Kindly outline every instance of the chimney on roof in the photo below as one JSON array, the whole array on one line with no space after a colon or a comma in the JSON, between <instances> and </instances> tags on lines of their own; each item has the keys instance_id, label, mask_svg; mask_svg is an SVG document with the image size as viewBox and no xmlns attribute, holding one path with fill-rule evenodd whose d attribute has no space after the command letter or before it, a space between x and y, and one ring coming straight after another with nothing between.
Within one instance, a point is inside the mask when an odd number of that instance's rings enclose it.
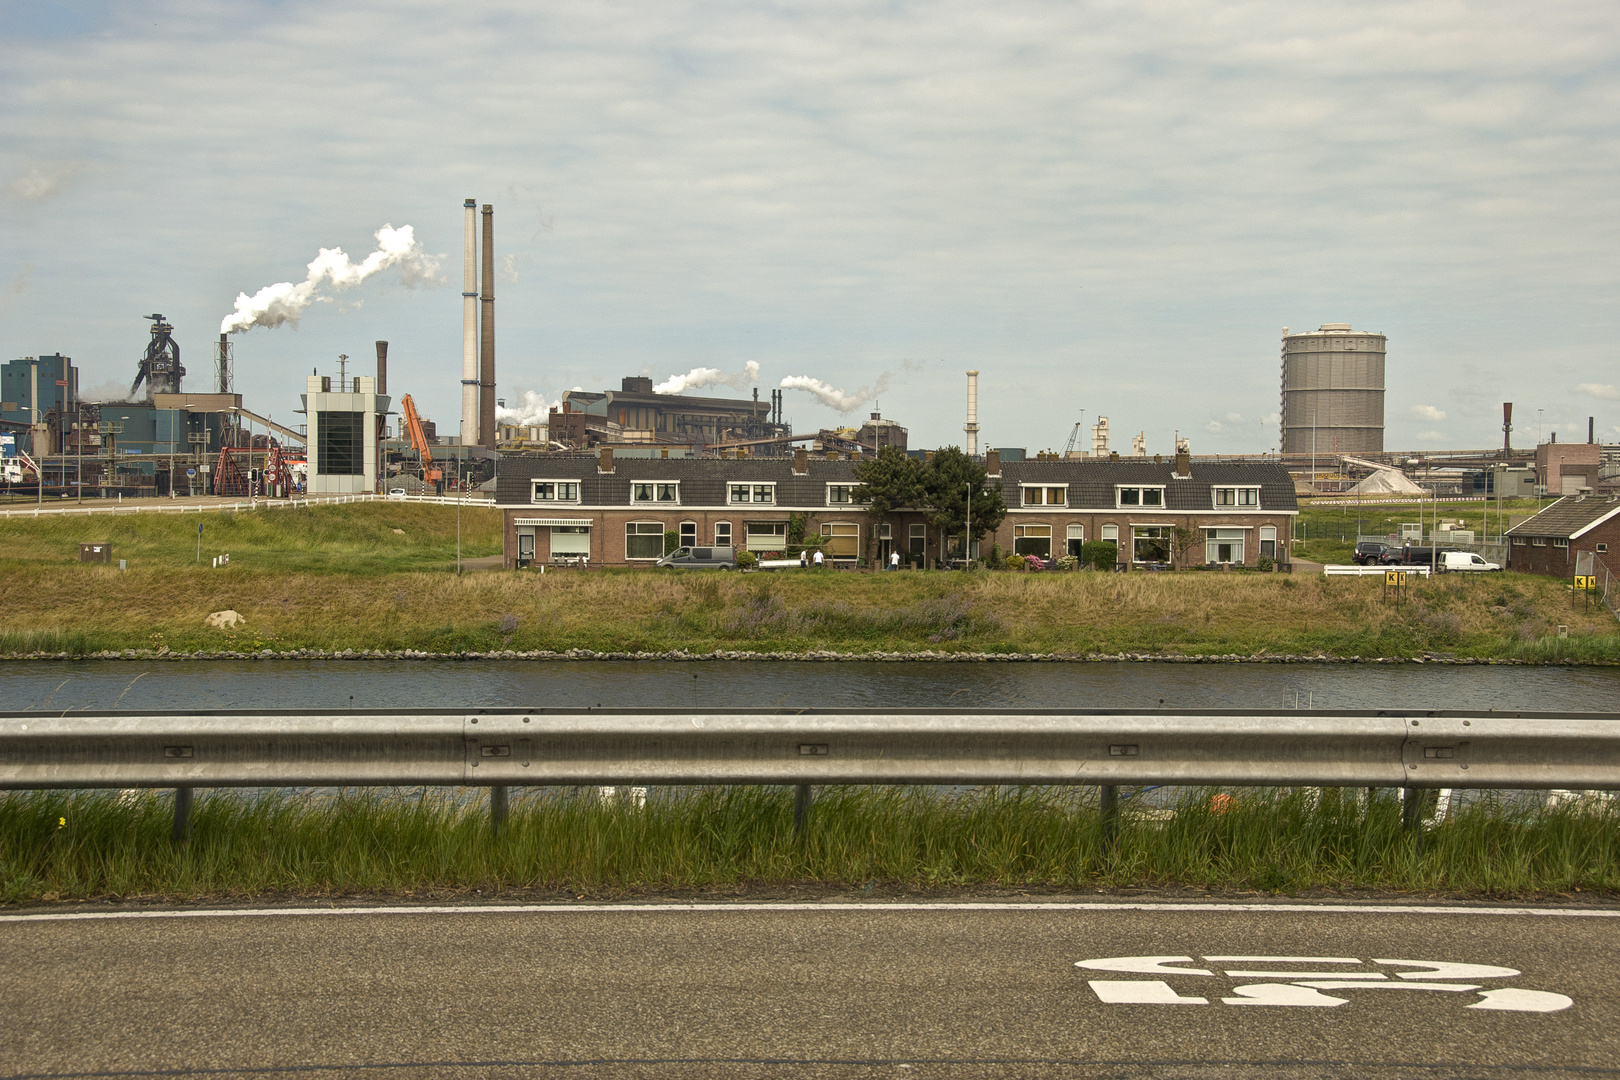
<instances>
[{"instance_id":1,"label":"chimney on roof","mask_svg":"<svg viewBox=\"0 0 1620 1080\"><path fill-rule=\"evenodd\" d=\"M611 447L602 447L600 451L599 472L609 474L614 472L613 452Z\"/></svg>"},{"instance_id":2,"label":"chimney on roof","mask_svg":"<svg viewBox=\"0 0 1620 1080\"><path fill-rule=\"evenodd\" d=\"M987 475L991 477L999 477L1001 474L1001 464L999 450L993 449L989 449L986 455L986 463Z\"/></svg>"},{"instance_id":3,"label":"chimney on roof","mask_svg":"<svg viewBox=\"0 0 1620 1080\"><path fill-rule=\"evenodd\" d=\"M1183 449L1178 449L1175 459L1175 475L1180 478L1189 478L1191 474L1190 461L1190 451Z\"/></svg>"},{"instance_id":4,"label":"chimney on roof","mask_svg":"<svg viewBox=\"0 0 1620 1080\"><path fill-rule=\"evenodd\" d=\"M1588 443L1595 443L1595 417L1589 416L1588 435Z\"/></svg>"},{"instance_id":5,"label":"chimney on roof","mask_svg":"<svg viewBox=\"0 0 1620 1080\"><path fill-rule=\"evenodd\" d=\"M805 475L808 471L809 450L805 448L796 448L794 452L794 456L792 469L795 474L800 475Z\"/></svg>"}]
</instances>

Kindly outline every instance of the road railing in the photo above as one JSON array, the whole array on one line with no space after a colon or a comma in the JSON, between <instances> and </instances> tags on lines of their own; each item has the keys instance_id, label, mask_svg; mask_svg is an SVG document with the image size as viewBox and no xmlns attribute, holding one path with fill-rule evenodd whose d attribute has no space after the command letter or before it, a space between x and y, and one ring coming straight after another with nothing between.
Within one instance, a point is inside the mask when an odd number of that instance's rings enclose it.
<instances>
[{"instance_id":1,"label":"road railing","mask_svg":"<svg viewBox=\"0 0 1620 1080\"><path fill-rule=\"evenodd\" d=\"M0 789L195 787L646 785L787 784L1310 786L1536 789L1620 789L1620 714L1281 712L1258 714L1223 712L709 712L503 711L489 712L106 714L0 713Z\"/></svg>"}]
</instances>

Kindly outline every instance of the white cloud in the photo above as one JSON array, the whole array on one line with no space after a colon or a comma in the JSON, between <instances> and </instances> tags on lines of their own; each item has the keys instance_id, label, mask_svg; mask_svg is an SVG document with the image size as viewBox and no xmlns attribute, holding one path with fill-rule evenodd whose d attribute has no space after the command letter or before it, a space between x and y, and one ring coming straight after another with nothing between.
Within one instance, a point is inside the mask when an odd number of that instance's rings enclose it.
<instances>
[{"instance_id":1,"label":"white cloud","mask_svg":"<svg viewBox=\"0 0 1620 1080\"><path fill-rule=\"evenodd\" d=\"M77 160L30 167L7 184L5 190L7 195L22 202L43 203L62 193L85 168L85 164Z\"/></svg>"},{"instance_id":2,"label":"white cloud","mask_svg":"<svg viewBox=\"0 0 1620 1080\"><path fill-rule=\"evenodd\" d=\"M1432 405L1424 404L1410 406L1409 411L1412 416L1420 420L1432 422L1442 421L1446 419L1446 412Z\"/></svg>"},{"instance_id":3,"label":"white cloud","mask_svg":"<svg viewBox=\"0 0 1620 1080\"><path fill-rule=\"evenodd\" d=\"M1577 393L1588 396L1605 400L1620 400L1620 389L1611 384L1581 383L1576 386Z\"/></svg>"}]
</instances>

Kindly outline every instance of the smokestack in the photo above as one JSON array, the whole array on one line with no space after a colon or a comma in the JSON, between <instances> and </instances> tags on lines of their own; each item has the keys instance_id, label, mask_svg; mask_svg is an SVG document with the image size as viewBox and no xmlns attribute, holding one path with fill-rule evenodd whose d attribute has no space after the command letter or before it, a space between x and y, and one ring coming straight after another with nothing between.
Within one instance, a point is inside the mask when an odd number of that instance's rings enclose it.
<instances>
[{"instance_id":1,"label":"smokestack","mask_svg":"<svg viewBox=\"0 0 1620 1080\"><path fill-rule=\"evenodd\" d=\"M495 404L495 361L493 229L493 209L491 204L482 204L482 284L480 296L481 313L479 393L480 402L479 425L479 444L494 450L496 443Z\"/></svg>"},{"instance_id":2,"label":"smokestack","mask_svg":"<svg viewBox=\"0 0 1620 1080\"><path fill-rule=\"evenodd\" d=\"M477 445L479 441L478 341L477 312L476 201L469 198L464 201L464 242L463 341L462 400L459 440L462 445Z\"/></svg>"},{"instance_id":3,"label":"smokestack","mask_svg":"<svg viewBox=\"0 0 1620 1080\"><path fill-rule=\"evenodd\" d=\"M1595 417L1589 416L1588 441L1589 444L1595 442Z\"/></svg>"},{"instance_id":4,"label":"smokestack","mask_svg":"<svg viewBox=\"0 0 1620 1080\"><path fill-rule=\"evenodd\" d=\"M977 379L979 371L970 369L967 373L967 414L965 428L966 438L965 451L968 457L973 458L977 456L978 451L977 447L979 427L977 420Z\"/></svg>"},{"instance_id":5,"label":"smokestack","mask_svg":"<svg viewBox=\"0 0 1620 1080\"><path fill-rule=\"evenodd\" d=\"M217 392L222 394L231 393L233 382L233 346L226 333L220 333L215 361L216 373Z\"/></svg>"},{"instance_id":6,"label":"smokestack","mask_svg":"<svg viewBox=\"0 0 1620 1080\"><path fill-rule=\"evenodd\" d=\"M387 395L387 364L388 342L384 340L375 341L377 360L376 393L380 395Z\"/></svg>"},{"instance_id":7,"label":"smokestack","mask_svg":"<svg viewBox=\"0 0 1620 1080\"><path fill-rule=\"evenodd\" d=\"M1509 457L1511 450L1511 440L1513 403L1507 402L1503 404L1503 428L1504 437L1503 452L1504 458Z\"/></svg>"}]
</instances>

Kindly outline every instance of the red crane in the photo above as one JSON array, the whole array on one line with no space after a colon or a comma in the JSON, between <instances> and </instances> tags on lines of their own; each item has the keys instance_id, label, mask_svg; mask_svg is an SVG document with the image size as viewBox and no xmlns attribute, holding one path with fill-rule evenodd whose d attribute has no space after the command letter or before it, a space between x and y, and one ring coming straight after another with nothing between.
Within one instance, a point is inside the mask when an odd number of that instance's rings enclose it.
<instances>
[{"instance_id":1,"label":"red crane","mask_svg":"<svg viewBox=\"0 0 1620 1080\"><path fill-rule=\"evenodd\" d=\"M434 466L431 450L420 419L410 395L406 393L402 398L402 407L406 430L410 443L420 456L423 469L423 478L426 483L437 486L442 482L443 476L442 470Z\"/></svg>"}]
</instances>

